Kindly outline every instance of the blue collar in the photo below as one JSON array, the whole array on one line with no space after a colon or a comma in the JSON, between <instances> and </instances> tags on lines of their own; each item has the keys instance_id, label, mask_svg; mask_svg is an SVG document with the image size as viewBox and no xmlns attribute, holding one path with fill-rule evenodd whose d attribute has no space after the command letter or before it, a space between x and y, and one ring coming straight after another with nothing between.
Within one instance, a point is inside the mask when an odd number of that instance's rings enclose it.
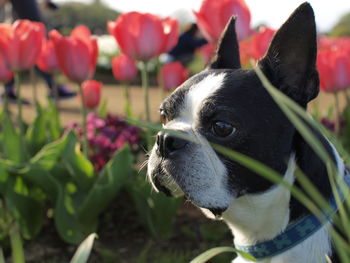
<instances>
[{"instance_id":1,"label":"blue collar","mask_svg":"<svg viewBox=\"0 0 350 263\"><path fill-rule=\"evenodd\" d=\"M241 246L235 244L235 248L240 251L245 252L251 255L256 259L259 260L273 257L284 252L293 247L297 245L309 237L318 230L322 227L325 222L329 222L338 209L335 197L332 196L329 203L330 207L329 211L323 213L323 220L318 216L311 214L304 216L287 226L284 232L278 235L271 240L261 242L254 245L248 246ZM344 176L343 180L348 187L350 187L350 175L349 171L345 168ZM339 195L342 201L344 201L346 195L340 190L340 186L338 189Z\"/></svg>"}]
</instances>

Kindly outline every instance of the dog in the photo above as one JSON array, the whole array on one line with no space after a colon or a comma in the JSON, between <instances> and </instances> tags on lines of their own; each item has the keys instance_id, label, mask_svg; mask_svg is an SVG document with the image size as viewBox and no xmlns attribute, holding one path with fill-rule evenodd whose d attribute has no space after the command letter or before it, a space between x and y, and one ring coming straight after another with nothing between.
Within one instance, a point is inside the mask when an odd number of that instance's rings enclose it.
<instances>
[{"instance_id":1,"label":"dog","mask_svg":"<svg viewBox=\"0 0 350 263\"><path fill-rule=\"evenodd\" d=\"M219 42L215 58L207 69L193 76L175 90L160 106L160 116L164 129L157 134L156 141L149 157L147 175L155 189L176 196L183 195L202 210L206 215L223 219L232 231L236 248L252 254L260 263L312 263L327 262L326 256L334 263L338 262L330 237L329 230L330 223L321 224L309 211L291 195L290 191L283 186L273 183L215 150L211 144L221 145L250 157L266 165L281 174L285 182L299 186L295 178L296 166L308 177L325 198L331 200L333 196L327 173L327 168L280 109L264 87L254 70L241 70L239 51L235 30L235 20L233 16L227 25ZM256 64L274 86L306 110L309 101L315 98L319 91L319 80L316 64L317 45L315 20L313 10L309 3L301 4L275 34L266 55ZM336 164L340 178L344 177L347 171L343 162L332 144L320 133L314 130L315 135L321 142ZM253 262L238 254L233 263ZM180 136L176 136L168 131L174 131L193 139L189 140Z\"/></svg>"}]
</instances>

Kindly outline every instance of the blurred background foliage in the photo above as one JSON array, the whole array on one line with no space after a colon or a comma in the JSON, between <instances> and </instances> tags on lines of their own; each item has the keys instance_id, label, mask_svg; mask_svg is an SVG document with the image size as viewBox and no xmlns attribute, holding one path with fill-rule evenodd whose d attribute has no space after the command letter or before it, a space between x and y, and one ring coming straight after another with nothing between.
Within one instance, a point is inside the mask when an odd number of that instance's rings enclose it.
<instances>
[{"instance_id":1,"label":"blurred background foliage","mask_svg":"<svg viewBox=\"0 0 350 263\"><path fill-rule=\"evenodd\" d=\"M75 1L60 4L59 9L53 11L47 12L42 12L49 28L52 29L52 28L59 29L64 34L68 34L75 27L83 24L89 27L92 33L99 35L103 34L107 34L106 21L111 20L115 20L120 13L115 10L110 8L101 1L99 0L94 0L93 2L89 3L73 2Z\"/></svg>"},{"instance_id":2,"label":"blurred background foliage","mask_svg":"<svg viewBox=\"0 0 350 263\"><path fill-rule=\"evenodd\" d=\"M347 13L339 19L339 22L332 28L330 32L329 31L330 36L335 37L350 36L350 13Z\"/></svg>"}]
</instances>

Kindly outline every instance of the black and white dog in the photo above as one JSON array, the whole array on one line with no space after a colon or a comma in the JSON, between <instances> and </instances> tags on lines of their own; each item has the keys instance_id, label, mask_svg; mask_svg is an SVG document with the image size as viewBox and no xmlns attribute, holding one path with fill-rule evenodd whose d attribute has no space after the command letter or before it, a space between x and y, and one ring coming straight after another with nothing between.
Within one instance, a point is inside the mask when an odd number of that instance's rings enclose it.
<instances>
[{"instance_id":1,"label":"black and white dog","mask_svg":"<svg viewBox=\"0 0 350 263\"><path fill-rule=\"evenodd\" d=\"M173 195L184 195L209 216L218 215L226 222L232 231L236 248L253 254L260 262L283 263L313 263L326 262L326 255L337 263L328 231L329 224L318 224L309 211L296 200L284 186L274 184L232 160L218 153L211 147L210 143L219 144L244 154L261 162L283 175L285 181L291 184L297 184L294 173L296 165L302 170L326 198L332 199L332 192L325 165L308 145L266 91L254 70L243 70L240 66L239 51L235 31L235 19L232 17L226 28L218 47L216 57L208 69L192 77L174 91L161 105L160 113L164 129L183 133L191 137L193 141L186 140L176 137L165 131L159 132L149 159L148 176L155 188ZM315 66L317 49L315 21L312 7L307 3L303 3L289 18L276 33L264 58L259 61L258 65L274 86L305 108L308 102L317 96L319 89L319 77ZM341 178L345 173L345 166L335 149L321 134L315 133L320 139L329 153L333 156ZM252 262L238 255L234 263Z\"/></svg>"}]
</instances>

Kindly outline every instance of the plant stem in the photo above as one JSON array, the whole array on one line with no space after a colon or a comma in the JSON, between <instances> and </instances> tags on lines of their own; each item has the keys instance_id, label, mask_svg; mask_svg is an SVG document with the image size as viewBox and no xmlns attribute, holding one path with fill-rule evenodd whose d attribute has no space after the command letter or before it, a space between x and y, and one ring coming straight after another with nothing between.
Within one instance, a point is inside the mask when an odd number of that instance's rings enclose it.
<instances>
[{"instance_id":1,"label":"plant stem","mask_svg":"<svg viewBox=\"0 0 350 263\"><path fill-rule=\"evenodd\" d=\"M0 263L5 263L5 259L2 248L0 246Z\"/></svg>"},{"instance_id":2,"label":"plant stem","mask_svg":"<svg viewBox=\"0 0 350 263\"><path fill-rule=\"evenodd\" d=\"M52 88L54 103L56 107L56 109L59 113L59 106L58 91L57 83L55 81L55 75L56 74L52 73L52 81L53 85Z\"/></svg>"},{"instance_id":3,"label":"plant stem","mask_svg":"<svg viewBox=\"0 0 350 263\"><path fill-rule=\"evenodd\" d=\"M24 263L25 261L24 251L23 248L23 244L21 236L17 222L14 222L10 230L10 240L12 252L12 256L13 262L18 263Z\"/></svg>"},{"instance_id":4,"label":"plant stem","mask_svg":"<svg viewBox=\"0 0 350 263\"><path fill-rule=\"evenodd\" d=\"M23 126L22 108L21 95L21 79L20 72L16 72L14 73L16 92L17 98L18 118L18 123L20 135L21 138L24 133Z\"/></svg>"},{"instance_id":5,"label":"plant stem","mask_svg":"<svg viewBox=\"0 0 350 263\"><path fill-rule=\"evenodd\" d=\"M149 97L149 91L148 80L147 63L143 61L142 62L142 72L141 70L142 83L144 99L145 110L146 116L146 121L149 122L150 122L150 116Z\"/></svg>"},{"instance_id":6,"label":"plant stem","mask_svg":"<svg viewBox=\"0 0 350 263\"><path fill-rule=\"evenodd\" d=\"M338 92L336 92L334 93L335 99L336 117L335 120L335 130L336 134L338 134L339 136L340 128L340 119L341 117L339 103L339 96Z\"/></svg>"},{"instance_id":7,"label":"plant stem","mask_svg":"<svg viewBox=\"0 0 350 263\"><path fill-rule=\"evenodd\" d=\"M347 104L347 107L350 107L350 95L348 91L349 91L349 88L344 91Z\"/></svg>"},{"instance_id":8,"label":"plant stem","mask_svg":"<svg viewBox=\"0 0 350 263\"><path fill-rule=\"evenodd\" d=\"M4 105L3 109L5 113L5 114L9 114L9 107L8 98L8 94L5 92L3 96L4 103L3 107Z\"/></svg>"},{"instance_id":9,"label":"plant stem","mask_svg":"<svg viewBox=\"0 0 350 263\"><path fill-rule=\"evenodd\" d=\"M33 97L35 105L38 103L37 88L37 80L35 72L35 68L33 66L30 70L30 78L32 85Z\"/></svg>"},{"instance_id":10,"label":"plant stem","mask_svg":"<svg viewBox=\"0 0 350 263\"><path fill-rule=\"evenodd\" d=\"M87 112L86 108L85 99L81 83L78 83L80 95L81 96L82 104L81 110L82 112L82 120L83 138L82 145L83 153L86 158L88 158L88 149L87 130L86 122L87 116Z\"/></svg>"},{"instance_id":11,"label":"plant stem","mask_svg":"<svg viewBox=\"0 0 350 263\"><path fill-rule=\"evenodd\" d=\"M124 83L123 88L123 93L125 101L125 103L124 110L128 118L131 118L132 116L130 100L129 85L126 83Z\"/></svg>"}]
</instances>

